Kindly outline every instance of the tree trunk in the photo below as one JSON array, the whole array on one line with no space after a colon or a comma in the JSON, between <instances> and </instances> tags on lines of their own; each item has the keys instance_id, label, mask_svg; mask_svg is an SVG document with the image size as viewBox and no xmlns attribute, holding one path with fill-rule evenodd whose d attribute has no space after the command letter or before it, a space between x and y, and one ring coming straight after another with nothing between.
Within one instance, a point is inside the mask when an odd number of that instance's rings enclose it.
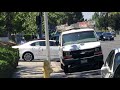
<instances>
[{"instance_id":1,"label":"tree trunk","mask_svg":"<svg viewBox=\"0 0 120 90\"><path fill-rule=\"evenodd\" d=\"M6 31L8 32L8 36L11 41L11 34L13 30L13 26L12 22L13 18L13 12L6 12Z\"/></svg>"}]
</instances>

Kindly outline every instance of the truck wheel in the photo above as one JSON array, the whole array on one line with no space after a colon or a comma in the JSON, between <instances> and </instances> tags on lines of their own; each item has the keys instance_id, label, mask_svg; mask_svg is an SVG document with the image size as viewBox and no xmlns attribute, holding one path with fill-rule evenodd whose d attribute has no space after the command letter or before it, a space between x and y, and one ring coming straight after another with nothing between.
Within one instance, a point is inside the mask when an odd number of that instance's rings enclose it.
<instances>
[{"instance_id":1,"label":"truck wheel","mask_svg":"<svg viewBox=\"0 0 120 90\"><path fill-rule=\"evenodd\" d=\"M101 68L104 63L105 62L100 61L102 62L98 62L97 67L99 70Z\"/></svg>"},{"instance_id":2,"label":"truck wheel","mask_svg":"<svg viewBox=\"0 0 120 90\"><path fill-rule=\"evenodd\" d=\"M63 67L64 73L67 74L68 72L68 65L64 66Z\"/></svg>"},{"instance_id":3,"label":"truck wheel","mask_svg":"<svg viewBox=\"0 0 120 90\"><path fill-rule=\"evenodd\" d=\"M64 69L64 67L62 63L61 65L61 69Z\"/></svg>"}]
</instances>

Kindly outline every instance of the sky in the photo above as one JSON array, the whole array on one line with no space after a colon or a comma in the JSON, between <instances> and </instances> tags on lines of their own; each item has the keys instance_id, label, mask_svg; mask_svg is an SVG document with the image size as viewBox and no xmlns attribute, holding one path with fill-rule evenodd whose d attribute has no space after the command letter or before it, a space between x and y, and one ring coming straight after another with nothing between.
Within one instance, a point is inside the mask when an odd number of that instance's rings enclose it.
<instances>
[{"instance_id":1,"label":"sky","mask_svg":"<svg viewBox=\"0 0 120 90\"><path fill-rule=\"evenodd\" d=\"M88 19L86 20L92 19L92 14L93 16L94 12L82 12L84 16L84 19Z\"/></svg>"}]
</instances>

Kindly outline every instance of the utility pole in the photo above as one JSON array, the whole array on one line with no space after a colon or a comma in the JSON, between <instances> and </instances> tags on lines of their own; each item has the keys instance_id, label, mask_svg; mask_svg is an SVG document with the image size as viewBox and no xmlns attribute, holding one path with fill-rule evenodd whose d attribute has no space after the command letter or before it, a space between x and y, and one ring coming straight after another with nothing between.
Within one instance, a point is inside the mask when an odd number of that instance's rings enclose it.
<instances>
[{"instance_id":1,"label":"utility pole","mask_svg":"<svg viewBox=\"0 0 120 90\"><path fill-rule=\"evenodd\" d=\"M43 65L44 72L43 70L44 74L44 78L50 78L50 73L54 72L53 71L51 67L50 60L50 53L49 40L49 36L48 23L48 13L46 12L44 12L44 18L45 28L45 32L46 46L46 60L44 62L44 67Z\"/></svg>"},{"instance_id":2,"label":"utility pole","mask_svg":"<svg viewBox=\"0 0 120 90\"><path fill-rule=\"evenodd\" d=\"M49 36L48 23L48 13L46 12L44 12L44 17L45 29L45 35L46 43L46 47L47 53L46 51L47 59L49 62L50 60L50 53L49 40Z\"/></svg>"}]
</instances>

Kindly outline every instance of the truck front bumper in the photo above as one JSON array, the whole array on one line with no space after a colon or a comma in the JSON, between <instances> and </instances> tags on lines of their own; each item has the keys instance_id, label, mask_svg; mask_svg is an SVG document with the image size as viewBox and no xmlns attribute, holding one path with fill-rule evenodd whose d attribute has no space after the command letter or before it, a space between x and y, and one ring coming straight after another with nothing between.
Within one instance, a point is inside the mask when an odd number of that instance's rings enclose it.
<instances>
[{"instance_id":1,"label":"truck front bumper","mask_svg":"<svg viewBox=\"0 0 120 90\"><path fill-rule=\"evenodd\" d=\"M76 68L80 70L80 71L87 70L101 69L102 66L104 62L103 59L103 55L101 54L102 55L93 56L85 58L80 59L82 58L72 59L63 60L65 59L62 60L64 66L69 66L67 67L72 69Z\"/></svg>"}]
</instances>

